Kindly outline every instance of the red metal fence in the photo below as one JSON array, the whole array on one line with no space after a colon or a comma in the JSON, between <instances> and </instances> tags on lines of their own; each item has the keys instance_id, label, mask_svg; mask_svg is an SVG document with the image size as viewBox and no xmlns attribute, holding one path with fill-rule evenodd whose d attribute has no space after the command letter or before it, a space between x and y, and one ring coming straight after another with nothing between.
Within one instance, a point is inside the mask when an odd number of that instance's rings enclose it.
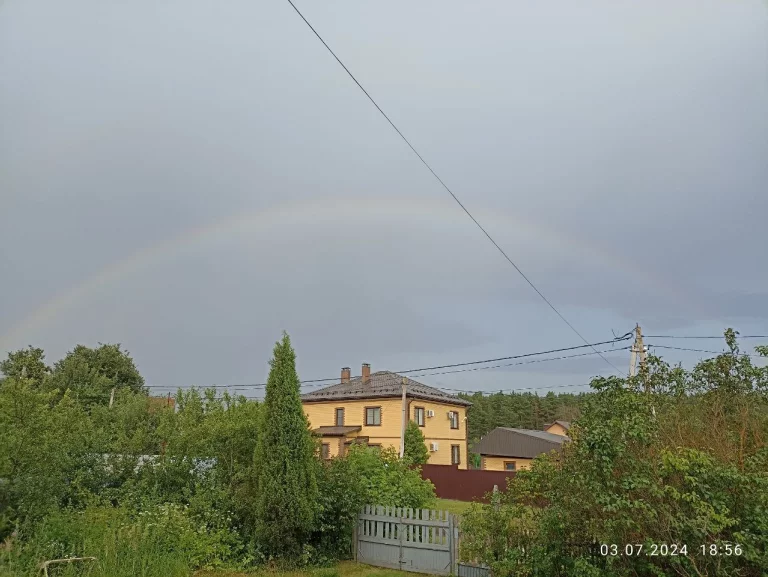
<instances>
[{"instance_id":1,"label":"red metal fence","mask_svg":"<svg viewBox=\"0 0 768 577\"><path fill-rule=\"evenodd\" d=\"M478 500L487 502L486 494L492 492L495 484L501 492L507 488L507 479L515 476L514 472L478 470L460 470L457 465L427 465L422 466L422 478L430 480L434 484L437 497L440 498L464 501L473 501Z\"/></svg>"}]
</instances>

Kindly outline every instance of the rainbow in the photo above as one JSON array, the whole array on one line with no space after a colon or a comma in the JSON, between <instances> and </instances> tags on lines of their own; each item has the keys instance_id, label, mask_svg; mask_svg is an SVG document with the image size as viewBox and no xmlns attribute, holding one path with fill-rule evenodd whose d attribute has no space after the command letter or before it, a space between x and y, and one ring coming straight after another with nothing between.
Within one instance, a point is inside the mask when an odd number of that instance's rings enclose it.
<instances>
[{"instance_id":1,"label":"rainbow","mask_svg":"<svg viewBox=\"0 0 768 577\"><path fill-rule=\"evenodd\" d=\"M43 303L0 336L0 350L9 350L34 337L35 332L50 324L60 315L98 292L107 290L118 281L137 273L143 268L190 248L219 241L236 241L245 235L267 233L276 229L291 230L315 230L319 227L337 227L367 219L373 227L380 218L387 227L396 221L400 227L412 222L421 226L442 225L465 231L474 226L449 198L417 198L401 196L364 196L331 196L317 199L288 202L264 209L234 214L201 227L188 229L180 234L138 251L101 269L78 284ZM499 231L511 231L522 236L523 242L553 243L553 248L584 251L585 256L598 257L608 268L621 270L642 286L655 292L678 293L647 272L642 271L609 248L588 243L583 239L563 236L562 232L542 221L536 222L494 209L490 210L475 210L474 214L492 235L500 236ZM681 294L673 294L681 303L685 300ZM500 255L499 266L506 266ZM509 254L514 260L514 250Z\"/></svg>"}]
</instances>

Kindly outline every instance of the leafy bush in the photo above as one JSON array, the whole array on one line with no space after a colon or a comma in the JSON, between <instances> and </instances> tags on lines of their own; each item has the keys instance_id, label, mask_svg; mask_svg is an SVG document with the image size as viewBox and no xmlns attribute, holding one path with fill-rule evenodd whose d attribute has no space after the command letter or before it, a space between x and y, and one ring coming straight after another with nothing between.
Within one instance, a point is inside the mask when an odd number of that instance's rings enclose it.
<instances>
[{"instance_id":1,"label":"leafy bush","mask_svg":"<svg viewBox=\"0 0 768 577\"><path fill-rule=\"evenodd\" d=\"M429 459L429 452L425 442L425 438L418 424L414 421L409 421L404 436L404 460L410 464L419 465L423 465L427 463Z\"/></svg>"},{"instance_id":2,"label":"leafy bush","mask_svg":"<svg viewBox=\"0 0 768 577\"><path fill-rule=\"evenodd\" d=\"M424 507L434 498L434 485L422 479L418 470L409 467L407 463L400 460L394 449L380 451L360 445L353 445L346 457L333 459L324 464L318 477L321 511L313 538L313 543L324 558L348 558L351 552L352 536L358 514L366 504L419 508Z\"/></svg>"},{"instance_id":3,"label":"leafy bush","mask_svg":"<svg viewBox=\"0 0 768 577\"><path fill-rule=\"evenodd\" d=\"M750 365L749 357L737 355L734 341L728 339L733 352L701 363L690 373L666 365L658 359L652 359L641 375L628 381L614 378L593 380L594 394L584 401L582 416L571 426L571 440L559 454L536 458L530 470L520 471L506 492L489 505L478 506L463 518L464 541L461 555L488 563L498 577L513 575L643 575L758 576L768 570L768 369ZM648 552L653 544L676 544L688 546L688 555L601 557L591 543L643 545ZM701 555L700 546L740 544L743 555Z\"/></svg>"}]
</instances>

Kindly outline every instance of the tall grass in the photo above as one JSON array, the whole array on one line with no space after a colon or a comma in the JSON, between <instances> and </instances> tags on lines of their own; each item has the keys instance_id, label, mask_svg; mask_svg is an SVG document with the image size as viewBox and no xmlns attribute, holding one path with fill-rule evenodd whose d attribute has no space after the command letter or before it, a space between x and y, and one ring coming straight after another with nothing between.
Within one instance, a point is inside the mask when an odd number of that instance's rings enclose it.
<instances>
[{"instance_id":1,"label":"tall grass","mask_svg":"<svg viewBox=\"0 0 768 577\"><path fill-rule=\"evenodd\" d=\"M0 552L0 577L40 577L39 565L42 561L72 557L95 557L96 561L86 561L52 565L49 569L49 577L188 577L196 568L221 566L231 550L214 532L195 525L181 508L163 507L137 515L120 508L94 507L81 511L64 511L47 517L34 534L21 545L11 543Z\"/></svg>"}]
</instances>

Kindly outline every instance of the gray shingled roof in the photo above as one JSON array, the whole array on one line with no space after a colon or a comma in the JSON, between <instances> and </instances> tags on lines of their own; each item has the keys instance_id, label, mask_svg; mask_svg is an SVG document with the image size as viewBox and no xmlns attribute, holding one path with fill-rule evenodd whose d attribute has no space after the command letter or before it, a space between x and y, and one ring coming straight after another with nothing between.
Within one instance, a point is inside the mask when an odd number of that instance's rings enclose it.
<instances>
[{"instance_id":1,"label":"gray shingled roof","mask_svg":"<svg viewBox=\"0 0 768 577\"><path fill-rule=\"evenodd\" d=\"M564 429L569 430L571 425L570 422L566 421L558 420L556 420L551 423L545 424L546 429L547 428L555 424L558 424L564 428Z\"/></svg>"},{"instance_id":2,"label":"gray shingled roof","mask_svg":"<svg viewBox=\"0 0 768 577\"><path fill-rule=\"evenodd\" d=\"M403 376L387 371L379 371L371 374L368 382L364 384L361 377L353 378L349 382L333 385L301 396L303 402L314 402L334 400L347 400L398 397L402 396L402 382ZM469 406L473 403L406 377L406 393L409 398L426 400L464 406Z\"/></svg>"},{"instance_id":3,"label":"gray shingled roof","mask_svg":"<svg viewBox=\"0 0 768 577\"><path fill-rule=\"evenodd\" d=\"M481 455L507 457L534 458L541 454L554 450L559 450L568 438L563 436L536 430L506 428L498 427L489 433L473 446L473 452Z\"/></svg>"}]
</instances>

